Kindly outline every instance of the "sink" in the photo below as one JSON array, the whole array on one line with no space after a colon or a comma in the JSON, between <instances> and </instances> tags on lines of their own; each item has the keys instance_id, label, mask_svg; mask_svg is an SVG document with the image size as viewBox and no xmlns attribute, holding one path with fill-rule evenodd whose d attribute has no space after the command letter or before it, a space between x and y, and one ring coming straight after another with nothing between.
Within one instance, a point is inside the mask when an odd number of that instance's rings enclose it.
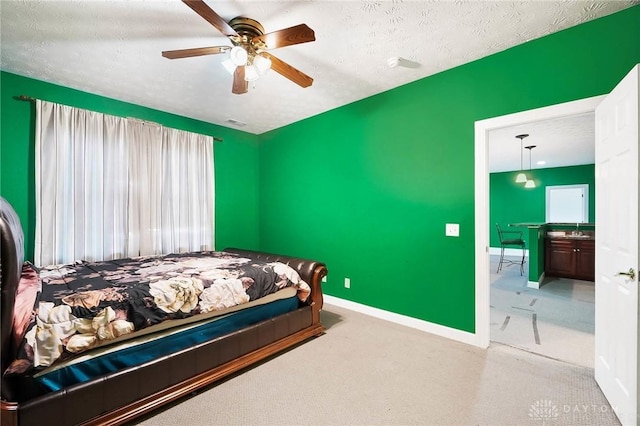
<instances>
[{"instance_id":1,"label":"sink","mask_svg":"<svg viewBox=\"0 0 640 426\"><path fill-rule=\"evenodd\" d=\"M565 237L566 235L567 234L563 231L548 231L547 234L548 236L553 237Z\"/></svg>"},{"instance_id":2,"label":"sink","mask_svg":"<svg viewBox=\"0 0 640 426\"><path fill-rule=\"evenodd\" d=\"M590 233L584 233L581 231L547 231L547 237L555 238L578 239L593 239L593 235Z\"/></svg>"}]
</instances>

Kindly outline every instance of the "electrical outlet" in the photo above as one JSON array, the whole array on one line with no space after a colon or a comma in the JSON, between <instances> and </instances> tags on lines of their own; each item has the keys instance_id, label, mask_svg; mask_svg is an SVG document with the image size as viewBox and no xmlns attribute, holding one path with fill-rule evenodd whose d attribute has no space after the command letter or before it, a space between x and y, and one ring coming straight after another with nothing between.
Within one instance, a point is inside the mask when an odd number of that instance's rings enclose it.
<instances>
[{"instance_id":1,"label":"electrical outlet","mask_svg":"<svg viewBox=\"0 0 640 426\"><path fill-rule=\"evenodd\" d=\"M344 283L345 288L350 288L350 278L345 278Z\"/></svg>"},{"instance_id":2,"label":"electrical outlet","mask_svg":"<svg viewBox=\"0 0 640 426\"><path fill-rule=\"evenodd\" d=\"M446 236L459 237L459 224L446 224L445 233Z\"/></svg>"}]
</instances>

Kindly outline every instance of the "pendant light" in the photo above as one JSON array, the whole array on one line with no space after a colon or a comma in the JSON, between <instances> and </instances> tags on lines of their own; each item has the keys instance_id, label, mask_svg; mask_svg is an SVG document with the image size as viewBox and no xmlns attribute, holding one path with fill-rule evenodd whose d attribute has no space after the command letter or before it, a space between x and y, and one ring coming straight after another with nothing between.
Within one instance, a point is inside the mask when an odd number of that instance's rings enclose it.
<instances>
[{"instance_id":1,"label":"pendant light","mask_svg":"<svg viewBox=\"0 0 640 426\"><path fill-rule=\"evenodd\" d=\"M519 139L520 139L521 147L521 165L520 172L516 177L515 182L518 183L524 183L528 181L526 174L523 171L523 146L522 148L523 143L523 139L529 136L528 134L521 134L514 136Z\"/></svg>"},{"instance_id":2,"label":"pendant light","mask_svg":"<svg viewBox=\"0 0 640 426\"><path fill-rule=\"evenodd\" d=\"M534 188L537 186L536 185L533 179L528 179L525 184L525 188ZM531 175L531 153L532 149L536 147L535 145L529 145L531 146L527 146L524 148L529 150L530 163L529 166L530 177Z\"/></svg>"}]
</instances>

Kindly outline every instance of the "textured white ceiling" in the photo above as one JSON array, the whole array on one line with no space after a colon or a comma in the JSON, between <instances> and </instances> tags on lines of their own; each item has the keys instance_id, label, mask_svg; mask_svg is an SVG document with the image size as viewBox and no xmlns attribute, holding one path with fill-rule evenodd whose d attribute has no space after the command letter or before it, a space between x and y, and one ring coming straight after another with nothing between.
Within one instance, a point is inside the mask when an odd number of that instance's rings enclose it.
<instances>
[{"instance_id":1,"label":"textured white ceiling","mask_svg":"<svg viewBox=\"0 0 640 426\"><path fill-rule=\"evenodd\" d=\"M316 42L275 49L272 53L315 79L311 87L303 89L273 71L259 79L246 95L231 95L232 78L220 64L225 54L173 60L163 58L160 51L167 50L230 44L217 30L183 3L177 0L115 1L98 0L68 1L5 0L0 2L1 30L0 66L3 70L141 105L259 134L387 90L571 26L609 14L638 3L631 1L330 1L323 0L305 1L206 1L225 20L241 15L259 20L268 32L304 23L316 31ZM389 68L387 61L392 55L404 58L418 66ZM246 123L244 128L229 124L229 118Z\"/></svg>"},{"instance_id":2,"label":"textured white ceiling","mask_svg":"<svg viewBox=\"0 0 640 426\"><path fill-rule=\"evenodd\" d=\"M578 165L591 164L595 163L595 118L594 113L587 113L497 129L489 132L488 140L490 172L498 172L519 170L521 166L521 146L520 139L515 135L528 134L522 141L522 147L535 145L530 154L527 149L522 149L522 169L528 169L545 168ZM537 161L545 161L544 165L538 165Z\"/></svg>"}]
</instances>

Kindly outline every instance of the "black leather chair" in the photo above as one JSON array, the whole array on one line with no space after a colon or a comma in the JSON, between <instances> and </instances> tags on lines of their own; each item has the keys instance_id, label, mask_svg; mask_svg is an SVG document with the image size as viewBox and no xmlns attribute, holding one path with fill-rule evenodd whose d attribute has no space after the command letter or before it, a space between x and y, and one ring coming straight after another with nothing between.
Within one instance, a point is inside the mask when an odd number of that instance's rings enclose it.
<instances>
[{"instance_id":1,"label":"black leather chair","mask_svg":"<svg viewBox=\"0 0 640 426\"><path fill-rule=\"evenodd\" d=\"M497 274L501 271L504 264L510 265L511 264L520 264L520 274L523 276L526 250L526 244L523 238L523 231L503 231L497 222L496 226L500 240L501 248L500 258L497 270ZM513 248L522 248L522 259L517 261L504 259L505 249L510 247Z\"/></svg>"}]
</instances>

